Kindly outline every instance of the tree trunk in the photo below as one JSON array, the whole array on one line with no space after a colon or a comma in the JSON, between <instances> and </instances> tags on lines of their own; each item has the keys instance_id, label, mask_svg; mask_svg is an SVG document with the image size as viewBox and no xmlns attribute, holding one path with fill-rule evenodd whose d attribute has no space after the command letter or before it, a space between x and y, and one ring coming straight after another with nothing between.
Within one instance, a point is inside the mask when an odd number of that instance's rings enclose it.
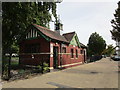
<instances>
[{"instance_id":1,"label":"tree trunk","mask_svg":"<svg viewBox=\"0 0 120 90\"><path fill-rule=\"evenodd\" d=\"M3 54L2 57L2 76L3 78L4 70L4 60L5 56Z\"/></svg>"}]
</instances>

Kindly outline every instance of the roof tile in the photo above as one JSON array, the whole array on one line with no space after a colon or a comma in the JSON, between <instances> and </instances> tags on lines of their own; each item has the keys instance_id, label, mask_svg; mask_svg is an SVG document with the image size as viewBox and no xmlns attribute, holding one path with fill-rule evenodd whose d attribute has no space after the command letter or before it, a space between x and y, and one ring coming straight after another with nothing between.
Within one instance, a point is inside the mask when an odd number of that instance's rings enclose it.
<instances>
[{"instance_id":1,"label":"roof tile","mask_svg":"<svg viewBox=\"0 0 120 90\"><path fill-rule=\"evenodd\" d=\"M52 39L64 42L69 43L64 36L62 36L56 32L48 29L39 25L33 24L33 26L34 26L41 32L45 35Z\"/></svg>"},{"instance_id":2,"label":"roof tile","mask_svg":"<svg viewBox=\"0 0 120 90\"><path fill-rule=\"evenodd\" d=\"M71 33L66 33L62 35L70 42L75 34L75 32L69 32Z\"/></svg>"}]
</instances>

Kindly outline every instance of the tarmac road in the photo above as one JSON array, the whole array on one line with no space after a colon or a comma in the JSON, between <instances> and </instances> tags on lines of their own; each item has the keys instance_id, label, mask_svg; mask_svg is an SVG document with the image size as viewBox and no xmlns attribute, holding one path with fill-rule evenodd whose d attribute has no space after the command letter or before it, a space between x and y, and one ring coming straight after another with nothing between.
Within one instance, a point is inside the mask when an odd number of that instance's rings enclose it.
<instances>
[{"instance_id":1,"label":"tarmac road","mask_svg":"<svg viewBox=\"0 0 120 90\"><path fill-rule=\"evenodd\" d=\"M92 63L85 64L78 66L66 69L60 71L52 72L38 76L28 79L23 80L19 80L10 82L3 83L3 88L118 88L118 61L110 61L110 59L108 58L104 58L100 60Z\"/></svg>"}]
</instances>

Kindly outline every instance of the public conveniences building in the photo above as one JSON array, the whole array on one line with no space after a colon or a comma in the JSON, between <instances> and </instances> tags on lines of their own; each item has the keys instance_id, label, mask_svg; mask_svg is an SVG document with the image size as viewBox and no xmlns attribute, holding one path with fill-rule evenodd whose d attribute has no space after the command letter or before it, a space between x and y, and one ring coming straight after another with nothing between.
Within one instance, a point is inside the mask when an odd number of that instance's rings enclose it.
<instances>
[{"instance_id":1,"label":"public conveniences building","mask_svg":"<svg viewBox=\"0 0 120 90\"><path fill-rule=\"evenodd\" d=\"M79 40L77 34L74 32L67 33L62 35L60 35L61 31L62 30L58 30L52 31L44 27L34 24L33 24L29 26L25 33L25 35L21 38L23 38L21 42L20 43L20 64L29 65L38 65L42 62L50 63L49 64L50 69L55 69L61 67L65 68L73 66L79 65L85 62L86 58L86 46L79 42Z\"/></svg>"}]
</instances>

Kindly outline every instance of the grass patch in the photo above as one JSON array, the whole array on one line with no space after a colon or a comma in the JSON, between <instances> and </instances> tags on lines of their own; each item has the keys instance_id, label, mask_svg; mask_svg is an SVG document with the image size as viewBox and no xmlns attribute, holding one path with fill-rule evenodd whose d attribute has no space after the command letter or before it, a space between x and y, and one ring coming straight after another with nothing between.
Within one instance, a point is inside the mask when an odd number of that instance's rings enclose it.
<instances>
[{"instance_id":1,"label":"grass patch","mask_svg":"<svg viewBox=\"0 0 120 90\"><path fill-rule=\"evenodd\" d=\"M12 57L11 60L11 65L13 66L17 66L19 63L19 57Z\"/></svg>"},{"instance_id":2,"label":"grass patch","mask_svg":"<svg viewBox=\"0 0 120 90\"><path fill-rule=\"evenodd\" d=\"M15 60L19 61L19 57L12 57L11 60Z\"/></svg>"}]
</instances>

